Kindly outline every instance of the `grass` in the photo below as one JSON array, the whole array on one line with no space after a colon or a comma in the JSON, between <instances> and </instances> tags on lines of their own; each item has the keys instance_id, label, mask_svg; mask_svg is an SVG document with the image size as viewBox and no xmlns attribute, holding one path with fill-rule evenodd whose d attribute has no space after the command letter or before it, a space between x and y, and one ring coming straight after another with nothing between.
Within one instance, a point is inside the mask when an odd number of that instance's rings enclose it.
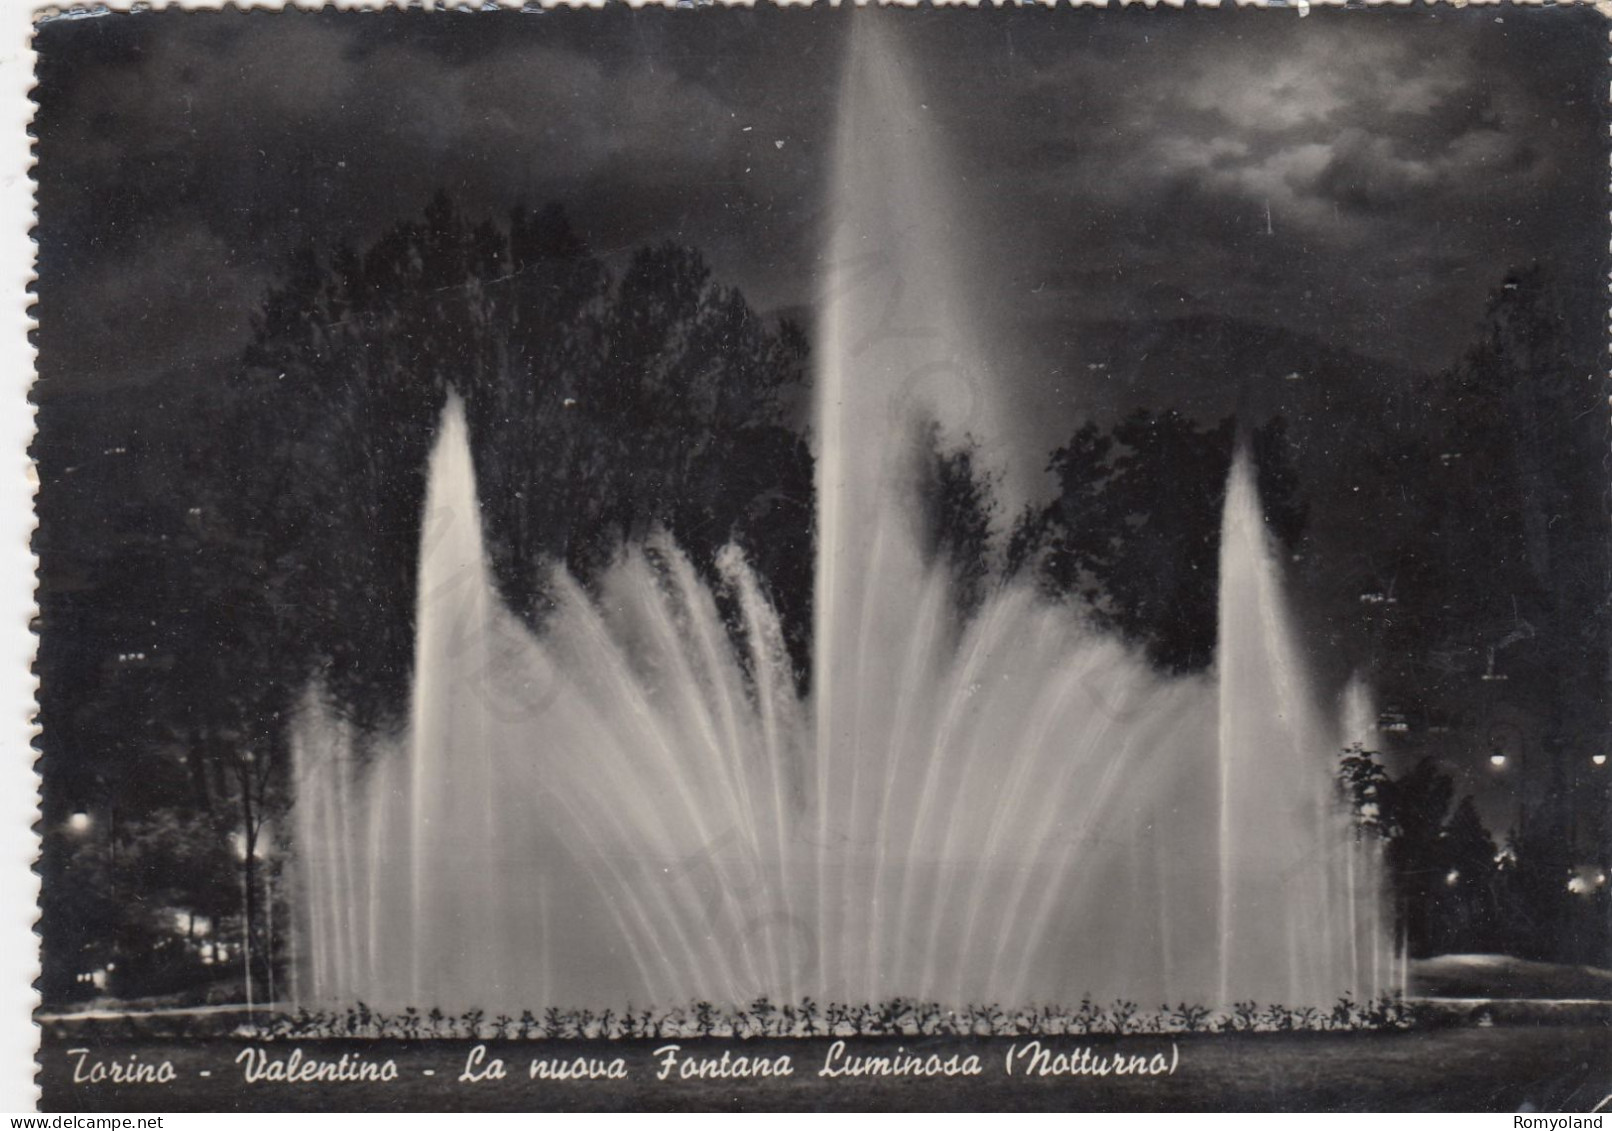
<instances>
[{"instance_id":1,"label":"grass","mask_svg":"<svg viewBox=\"0 0 1612 1131\"><path fill-rule=\"evenodd\" d=\"M791 1056L796 1074L786 1078L657 1081L653 1051L667 1039L487 1041L485 1056L505 1061L509 1077L470 1084L457 1081L476 1043L466 1040L303 1040L259 1045L279 1057L298 1047L304 1056L336 1058L345 1053L395 1062L399 1078L387 1083L245 1084L234 1057L254 1042L236 1039L102 1042L47 1033L40 1055L45 1111L371 1110L375 1111L528 1110L1404 1110L1587 1111L1612 1089L1612 1045L1603 1026L1494 1028L1093 1035L1041 1038L1044 1044L1066 1051L1089 1047L1098 1055L1121 1051L1145 1056L1176 1046L1180 1065L1172 1076L1009 1078L1001 1065L1014 1037L869 1037L845 1039L853 1054L907 1053L977 1054L984 1069L980 1076L828 1079L817 1075L832 1042L826 1038L680 1038L685 1054ZM169 1085L75 1085L69 1048L90 1047L89 1058L171 1064L177 1079ZM629 1072L625 1080L529 1080L530 1060L578 1057L623 1057Z\"/></svg>"}]
</instances>

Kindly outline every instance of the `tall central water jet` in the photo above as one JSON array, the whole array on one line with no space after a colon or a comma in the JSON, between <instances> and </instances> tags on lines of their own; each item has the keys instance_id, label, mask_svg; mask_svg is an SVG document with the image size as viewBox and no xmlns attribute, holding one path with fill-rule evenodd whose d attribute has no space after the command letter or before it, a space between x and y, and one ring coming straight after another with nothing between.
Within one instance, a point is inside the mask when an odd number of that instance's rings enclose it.
<instances>
[{"instance_id":1,"label":"tall central water jet","mask_svg":"<svg viewBox=\"0 0 1612 1131\"><path fill-rule=\"evenodd\" d=\"M745 1002L755 999L995 1001L1013 1005L1081 997L1327 1004L1339 993L1375 994L1384 962L1373 865L1355 846L1330 794L1339 736L1312 703L1245 459L1237 460L1225 504L1220 660L1214 677L1170 678L1022 585L1002 586L965 618L947 567L923 551L915 479L922 428L996 436L980 349L955 278L967 260L925 114L879 24L861 16L842 87L827 279L817 350L818 561L811 692L798 694L775 610L736 548L712 563L737 617L725 622L712 587L664 535L626 548L591 596L560 568L551 571L552 617L533 635L499 601L484 559L467 429L452 399L430 461L412 710L406 734L358 734L312 692L295 730L306 999L511 1012L550 1004Z\"/></svg>"},{"instance_id":2,"label":"tall central water jet","mask_svg":"<svg viewBox=\"0 0 1612 1131\"><path fill-rule=\"evenodd\" d=\"M886 38L883 18L858 16L842 78L832 180L828 260L816 347L817 488L818 504L813 683L818 796L836 802L818 806L817 932L824 962L842 964L836 948L880 948L892 901L912 898L905 873L899 891L889 888L890 858L913 855L892 821L903 789L919 789L920 754L909 760L905 735L924 729L911 712L942 707L905 694L932 677L921 669L939 661L950 607L944 578L928 578L915 533L918 456L926 422L992 435L979 345L968 321L970 307L957 278L965 257L962 230L954 221L947 179L925 118L929 113ZM836 879L844 844L866 855L870 886L864 891ZM849 927L853 898L863 899L870 937Z\"/></svg>"}]
</instances>

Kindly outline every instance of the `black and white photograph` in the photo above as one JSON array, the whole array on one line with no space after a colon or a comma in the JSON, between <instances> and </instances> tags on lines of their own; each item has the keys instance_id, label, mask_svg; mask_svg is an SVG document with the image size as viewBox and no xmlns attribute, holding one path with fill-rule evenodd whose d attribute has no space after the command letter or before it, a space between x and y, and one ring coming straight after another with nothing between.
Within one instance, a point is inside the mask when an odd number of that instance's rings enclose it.
<instances>
[{"instance_id":1,"label":"black and white photograph","mask_svg":"<svg viewBox=\"0 0 1612 1131\"><path fill-rule=\"evenodd\" d=\"M54 11L34 23L37 482L38 1080L41 1111L1604 1111L1612 1101L1612 431L1608 431L1609 35L1603 13L1570 5L1309 6L728 6Z\"/></svg>"}]
</instances>

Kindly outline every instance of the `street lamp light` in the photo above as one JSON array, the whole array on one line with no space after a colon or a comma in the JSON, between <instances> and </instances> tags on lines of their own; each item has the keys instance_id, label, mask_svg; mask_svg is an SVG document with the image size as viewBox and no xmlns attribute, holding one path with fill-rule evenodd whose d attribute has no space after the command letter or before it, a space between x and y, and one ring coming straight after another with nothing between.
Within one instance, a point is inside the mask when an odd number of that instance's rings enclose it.
<instances>
[{"instance_id":1,"label":"street lamp light","mask_svg":"<svg viewBox=\"0 0 1612 1131\"><path fill-rule=\"evenodd\" d=\"M75 835L85 835L93 825L93 819L87 811L79 810L72 813L67 820L67 829Z\"/></svg>"}]
</instances>

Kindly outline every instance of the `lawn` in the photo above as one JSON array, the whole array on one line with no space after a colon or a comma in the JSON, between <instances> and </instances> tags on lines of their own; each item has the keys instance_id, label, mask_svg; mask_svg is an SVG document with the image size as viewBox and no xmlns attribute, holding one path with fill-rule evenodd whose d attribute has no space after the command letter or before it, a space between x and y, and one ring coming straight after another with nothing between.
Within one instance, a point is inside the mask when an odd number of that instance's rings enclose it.
<instances>
[{"instance_id":1,"label":"lawn","mask_svg":"<svg viewBox=\"0 0 1612 1131\"><path fill-rule=\"evenodd\" d=\"M390 1059L397 1077L387 1082L245 1083L237 1058L251 1043L232 1039L126 1041L58 1033L46 1034L40 1056L44 1111L415 1110L1321 1110L1588 1111L1612 1091L1612 1040L1606 1027L1549 1025L1372 1032L1254 1033L1043 1038L1046 1049L1067 1053L1089 1048L1092 1057L1174 1058L1173 1074L1028 1077L1003 1071L1013 1038L861 1038L845 1042L850 1056L893 1056L898 1048L925 1057L978 1057L981 1072L974 1076L820 1077L831 1044L827 1039L677 1040L688 1057L790 1058L791 1076L657 1080L655 1049L672 1041L486 1041L478 1083L460 1082L475 1041L274 1041L257 1047L282 1060L300 1048L302 1061L357 1057L378 1067ZM625 1079L529 1079L532 1058L567 1060L581 1056L605 1062L620 1056ZM73 1083L93 1062L129 1064L171 1065L170 1083ZM506 1078L490 1078L494 1058L504 1062Z\"/></svg>"}]
</instances>

